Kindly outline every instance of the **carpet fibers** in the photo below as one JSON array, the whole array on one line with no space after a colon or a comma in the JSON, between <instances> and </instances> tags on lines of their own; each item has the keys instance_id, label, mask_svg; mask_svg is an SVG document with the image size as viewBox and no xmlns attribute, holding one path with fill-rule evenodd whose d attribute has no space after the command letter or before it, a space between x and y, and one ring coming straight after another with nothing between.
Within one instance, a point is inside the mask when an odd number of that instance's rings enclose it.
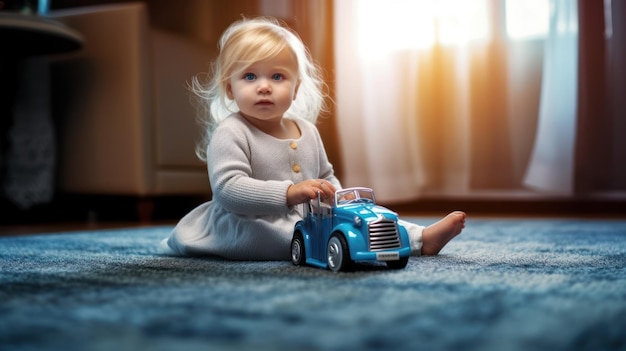
<instances>
[{"instance_id":1,"label":"carpet fibers","mask_svg":"<svg viewBox=\"0 0 626 351\"><path fill-rule=\"evenodd\" d=\"M337 274L314 268L292 266L291 262L237 262L208 258L183 258L164 255L158 242L169 234L171 226L91 231L0 238L0 350L448 350L626 350L626 221L596 220L517 219L505 220L469 220L463 234L453 240L437 257L413 257L404 270L390 271L379 266L365 266L354 272ZM415 223L428 224L432 219L414 218Z\"/></svg>"}]
</instances>

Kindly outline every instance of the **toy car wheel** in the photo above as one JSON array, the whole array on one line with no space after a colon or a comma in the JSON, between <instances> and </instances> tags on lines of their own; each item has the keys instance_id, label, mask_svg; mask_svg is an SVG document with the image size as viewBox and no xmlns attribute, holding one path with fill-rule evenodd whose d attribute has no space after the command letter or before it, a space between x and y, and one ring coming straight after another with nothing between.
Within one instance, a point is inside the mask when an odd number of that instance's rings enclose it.
<instances>
[{"instance_id":1,"label":"toy car wheel","mask_svg":"<svg viewBox=\"0 0 626 351\"><path fill-rule=\"evenodd\" d=\"M409 259L408 257L404 257L399 260L395 261L387 261L386 264L388 268L393 269L401 269L405 268L407 264Z\"/></svg>"},{"instance_id":2,"label":"toy car wheel","mask_svg":"<svg viewBox=\"0 0 626 351\"><path fill-rule=\"evenodd\" d=\"M303 236L300 232L296 232L292 238L291 247L291 259L293 264L299 266L304 264L305 260L305 252Z\"/></svg>"},{"instance_id":3,"label":"toy car wheel","mask_svg":"<svg viewBox=\"0 0 626 351\"><path fill-rule=\"evenodd\" d=\"M342 271L346 271L350 269L351 265L351 260L347 243L344 237L340 235L333 234L329 240L327 248L327 261L329 269L334 272Z\"/></svg>"}]
</instances>

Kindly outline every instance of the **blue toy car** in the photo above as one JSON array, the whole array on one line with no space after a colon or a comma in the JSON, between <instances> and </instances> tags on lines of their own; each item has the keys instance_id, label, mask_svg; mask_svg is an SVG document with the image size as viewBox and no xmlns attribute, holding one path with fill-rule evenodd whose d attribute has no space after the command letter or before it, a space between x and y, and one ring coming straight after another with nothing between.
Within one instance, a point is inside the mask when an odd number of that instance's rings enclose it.
<instances>
[{"instance_id":1,"label":"blue toy car","mask_svg":"<svg viewBox=\"0 0 626 351\"><path fill-rule=\"evenodd\" d=\"M389 209L376 204L373 189L361 187L353 187L336 191L334 199L322 199L320 195L304 204L303 219L296 223L291 244L291 258L294 265L308 265L331 270L335 272L352 270L354 263L384 261L389 268L402 269L406 267L411 252L408 234L405 228L398 224L398 215Z\"/></svg>"}]
</instances>

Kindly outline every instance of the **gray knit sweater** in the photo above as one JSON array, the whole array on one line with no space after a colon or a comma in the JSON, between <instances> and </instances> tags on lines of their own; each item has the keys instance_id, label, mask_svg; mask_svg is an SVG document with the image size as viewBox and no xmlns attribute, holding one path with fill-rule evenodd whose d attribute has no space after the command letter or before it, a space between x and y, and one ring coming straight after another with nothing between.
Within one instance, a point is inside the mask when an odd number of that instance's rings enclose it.
<instances>
[{"instance_id":1,"label":"gray knit sweater","mask_svg":"<svg viewBox=\"0 0 626 351\"><path fill-rule=\"evenodd\" d=\"M231 259L250 260L288 260L290 256L290 243L295 223L301 218L301 206L288 207L286 197L288 187L303 180L320 178L329 181L337 188L341 188L339 180L335 177L332 165L328 160L320 135L313 124L302 119L294 119L301 132L300 139L278 139L260 131L238 114L233 114L224 120L215 131L207 151L208 172L214 199L201 205L182 218L165 243L175 253L183 255L215 255Z\"/></svg>"}]
</instances>

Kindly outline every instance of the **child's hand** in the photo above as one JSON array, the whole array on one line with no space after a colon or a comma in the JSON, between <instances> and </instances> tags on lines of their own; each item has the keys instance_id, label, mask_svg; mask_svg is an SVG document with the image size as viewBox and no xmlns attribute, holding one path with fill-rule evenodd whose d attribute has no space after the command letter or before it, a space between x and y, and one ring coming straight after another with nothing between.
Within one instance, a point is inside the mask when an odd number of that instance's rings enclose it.
<instances>
[{"instance_id":1,"label":"child's hand","mask_svg":"<svg viewBox=\"0 0 626 351\"><path fill-rule=\"evenodd\" d=\"M336 190L330 182L320 179L310 179L290 186L287 191L287 205L292 206L309 201L307 200L316 198L319 191L323 198L332 198Z\"/></svg>"}]
</instances>

